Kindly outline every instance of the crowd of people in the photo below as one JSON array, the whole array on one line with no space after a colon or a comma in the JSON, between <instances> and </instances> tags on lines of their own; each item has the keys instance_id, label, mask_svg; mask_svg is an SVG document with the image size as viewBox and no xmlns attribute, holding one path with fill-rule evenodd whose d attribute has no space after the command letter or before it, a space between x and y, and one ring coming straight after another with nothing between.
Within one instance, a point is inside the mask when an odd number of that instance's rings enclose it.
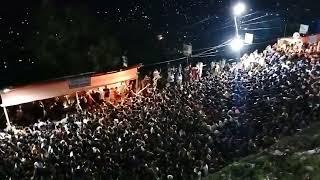
<instances>
[{"instance_id":1,"label":"crowd of people","mask_svg":"<svg viewBox=\"0 0 320 180\"><path fill-rule=\"evenodd\" d=\"M291 135L308 126L320 117L319 90L320 65L318 59L312 59L302 54L309 52L288 53L288 50L281 51L275 46L268 48L261 53L254 53L243 57L241 62L234 66L213 64L196 80L185 80L191 73L184 73L178 70L177 83L170 80L169 84L160 90L155 86L147 86L141 93L137 93L116 105L104 102L93 104L94 108L84 109L79 113L69 113L60 121L56 122L50 121L38 123L19 131L13 129L0 133L0 179L114 179L198 179L218 170L240 158L262 150L278 141L281 137ZM161 76L158 71L154 79L158 80ZM250 58L256 60L249 63L245 62Z\"/></svg>"},{"instance_id":2,"label":"crowd of people","mask_svg":"<svg viewBox=\"0 0 320 180\"><path fill-rule=\"evenodd\" d=\"M119 87L113 87L109 88L108 86L101 87L85 91L80 91L72 94L43 100L10 107L8 109L8 113L12 122L15 126L22 127L28 126L35 123L39 121L54 120L61 119L67 113L75 113L83 109L91 109L93 104L100 104L104 101L113 102L111 103L116 104L120 102L128 96L131 95L131 90L133 90L135 85L134 81L130 81L121 83ZM0 123L0 128L5 129L5 124L3 120L3 123Z\"/></svg>"}]
</instances>

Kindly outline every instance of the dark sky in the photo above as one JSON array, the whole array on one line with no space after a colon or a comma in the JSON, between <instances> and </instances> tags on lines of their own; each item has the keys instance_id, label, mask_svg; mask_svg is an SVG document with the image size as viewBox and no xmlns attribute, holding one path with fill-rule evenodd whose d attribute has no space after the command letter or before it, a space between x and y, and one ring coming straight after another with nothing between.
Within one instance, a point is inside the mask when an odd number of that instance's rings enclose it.
<instances>
[{"instance_id":1,"label":"dark sky","mask_svg":"<svg viewBox=\"0 0 320 180\"><path fill-rule=\"evenodd\" d=\"M130 23L143 23L144 27L154 34L154 39L159 35L171 40L169 46L178 46L183 43L192 43L195 49L208 47L216 45L229 38L234 34L233 22L231 18L231 6L237 1L227 0L129 0L125 1L91 0L60 0L55 2L57 7L61 8L81 4L88 7L90 11L90 15L102 22L106 22L123 24ZM46 0L33 0L31 1L11 0L2 3L0 7L0 72L3 77L9 72L19 73L20 68L32 68L37 59L24 51L26 39L31 38L29 34L36 35L39 31L34 24L42 5ZM247 14L252 14L241 19L241 21L249 21L255 18L263 17L250 23L265 21L266 23L244 26L242 28L252 29L257 43L267 41L279 37L283 35L285 20L295 23L313 24L316 28L319 21L320 11L316 10L319 6L320 2L313 0L243 0L248 6ZM264 30L253 30L263 28ZM245 29L240 32L244 33ZM315 27L312 31L316 31Z\"/></svg>"}]
</instances>

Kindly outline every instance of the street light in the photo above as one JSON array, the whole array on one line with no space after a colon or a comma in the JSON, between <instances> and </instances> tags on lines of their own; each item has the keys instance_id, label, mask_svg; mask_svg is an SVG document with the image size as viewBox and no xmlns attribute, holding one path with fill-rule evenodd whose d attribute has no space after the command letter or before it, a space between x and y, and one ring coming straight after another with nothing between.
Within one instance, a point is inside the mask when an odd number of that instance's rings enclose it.
<instances>
[{"instance_id":1,"label":"street light","mask_svg":"<svg viewBox=\"0 0 320 180\"><path fill-rule=\"evenodd\" d=\"M233 8L234 19L236 31L236 37L239 37L239 30L237 20L237 16L239 16L245 12L246 8L245 4L241 2L238 2Z\"/></svg>"},{"instance_id":2,"label":"street light","mask_svg":"<svg viewBox=\"0 0 320 180\"><path fill-rule=\"evenodd\" d=\"M234 38L230 43L230 46L232 50L238 52L243 48L244 44L243 40L239 37Z\"/></svg>"},{"instance_id":3,"label":"street light","mask_svg":"<svg viewBox=\"0 0 320 180\"><path fill-rule=\"evenodd\" d=\"M239 16L244 13L246 9L246 5L244 3L240 2L236 4L233 8L233 13L235 16Z\"/></svg>"}]
</instances>

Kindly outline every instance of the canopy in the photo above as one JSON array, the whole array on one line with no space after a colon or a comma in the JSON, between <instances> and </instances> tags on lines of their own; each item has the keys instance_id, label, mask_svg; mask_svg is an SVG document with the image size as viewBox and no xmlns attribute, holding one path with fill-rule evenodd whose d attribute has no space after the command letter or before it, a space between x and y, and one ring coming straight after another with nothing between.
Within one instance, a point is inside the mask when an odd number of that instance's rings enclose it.
<instances>
[{"instance_id":1,"label":"canopy","mask_svg":"<svg viewBox=\"0 0 320 180\"><path fill-rule=\"evenodd\" d=\"M2 104L1 106L4 107L12 106L31 102L41 100L47 99L70 94L81 91L95 88L113 84L120 82L131 80L136 80L138 77L138 72L140 65L116 72L103 73L99 73L88 75L81 75L68 78L64 78L59 80L55 80L41 83L36 83L23 86L10 88L1 92Z\"/></svg>"}]
</instances>

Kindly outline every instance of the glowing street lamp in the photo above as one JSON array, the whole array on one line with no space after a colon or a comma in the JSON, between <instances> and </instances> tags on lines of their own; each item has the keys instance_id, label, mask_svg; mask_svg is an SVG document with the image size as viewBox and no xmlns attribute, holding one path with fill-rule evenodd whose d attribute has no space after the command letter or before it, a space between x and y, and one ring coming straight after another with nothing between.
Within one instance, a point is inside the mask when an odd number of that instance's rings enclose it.
<instances>
[{"instance_id":1,"label":"glowing street lamp","mask_svg":"<svg viewBox=\"0 0 320 180\"><path fill-rule=\"evenodd\" d=\"M239 16L245 12L246 8L245 4L241 2L240 2L236 4L233 8L234 19L236 31L236 37L239 37L239 30L237 20L237 16Z\"/></svg>"},{"instance_id":2,"label":"glowing street lamp","mask_svg":"<svg viewBox=\"0 0 320 180\"><path fill-rule=\"evenodd\" d=\"M243 40L239 37L237 37L230 42L230 46L232 50L238 52L243 48L244 44Z\"/></svg>"},{"instance_id":3,"label":"glowing street lamp","mask_svg":"<svg viewBox=\"0 0 320 180\"><path fill-rule=\"evenodd\" d=\"M239 16L244 13L246 9L246 5L244 3L240 2L236 4L233 8L233 13L235 16Z\"/></svg>"}]
</instances>

